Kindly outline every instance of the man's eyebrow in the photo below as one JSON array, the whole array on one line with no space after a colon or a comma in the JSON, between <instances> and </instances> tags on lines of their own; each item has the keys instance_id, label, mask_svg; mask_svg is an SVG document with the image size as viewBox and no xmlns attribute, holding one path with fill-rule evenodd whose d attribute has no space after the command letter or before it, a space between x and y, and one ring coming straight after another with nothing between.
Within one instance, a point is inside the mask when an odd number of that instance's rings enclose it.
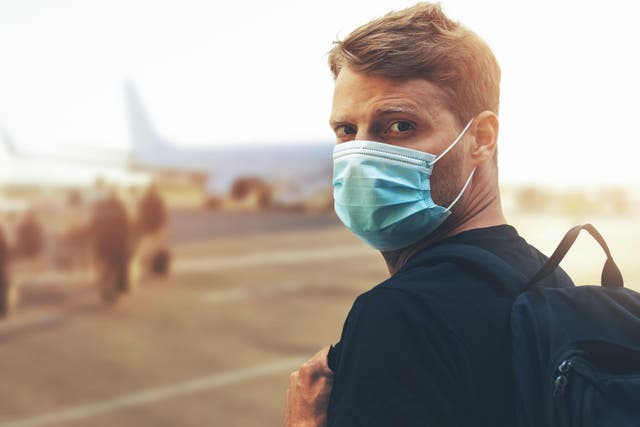
<instances>
[{"instance_id":1,"label":"man's eyebrow","mask_svg":"<svg viewBox=\"0 0 640 427\"><path fill-rule=\"evenodd\" d=\"M418 110L412 107L404 106L391 106L387 107L382 107L375 110L374 114L377 116L381 116L385 115L401 113L410 114L415 116L419 116Z\"/></svg>"},{"instance_id":2,"label":"man's eyebrow","mask_svg":"<svg viewBox=\"0 0 640 427\"><path fill-rule=\"evenodd\" d=\"M393 114L410 114L416 116L420 116L419 111L413 107L405 106L389 106L379 108L374 111L374 116L381 116ZM334 127L339 124L347 123L349 121L342 117L331 117L329 121L329 126Z\"/></svg>"},{"instance_id":3,"label":"man's eyebrow","mask_svg":"<svg viewBox=\"0 0 640 427\"><path fill-rule=\"evenodd\" d=\"M336 118L331 117L329 120L329 124L331 128L333 128L340 124L343 124L347 121L340 117Z\"/></svg>"}]
</instances>

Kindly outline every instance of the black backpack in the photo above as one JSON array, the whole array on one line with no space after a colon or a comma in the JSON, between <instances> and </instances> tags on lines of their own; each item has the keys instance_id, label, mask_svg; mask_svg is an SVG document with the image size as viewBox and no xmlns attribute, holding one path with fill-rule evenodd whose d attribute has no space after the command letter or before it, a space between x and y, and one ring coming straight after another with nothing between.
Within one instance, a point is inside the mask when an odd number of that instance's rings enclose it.
<instances>
[{"instance_id":1,"label":"black backpack","mask_svg":"<svg viewBox=\"0 0 640 427\"><path fill-rule=\"evenodd\" d=\"M433 248L429 256L430 261L453 261L470 267L492 278L492 282L514 297L511 314L512 346L512 367L514 372L517 407L518 427L640 427L640 293L624 288L622 277L603 238L592 225L587 224L570 229L553 254L536 274L529 280L493 253L475 246L451 244ZM541 286L540 281L553 272L583 229L588 231L601 245L607 256L601 279L601 286L578 286L566 288L552 288Z\"/></svg>"}]
</instances>

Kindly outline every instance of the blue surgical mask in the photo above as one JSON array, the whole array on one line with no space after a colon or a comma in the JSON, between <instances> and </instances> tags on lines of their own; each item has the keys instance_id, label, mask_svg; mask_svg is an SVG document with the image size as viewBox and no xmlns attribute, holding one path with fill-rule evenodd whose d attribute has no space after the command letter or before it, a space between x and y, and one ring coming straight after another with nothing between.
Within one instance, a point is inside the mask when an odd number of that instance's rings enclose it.
<instances>
[{"instance_id":1,"label":"blue surgical mask","mask_svg":"<svg viewBox=\"0 0 640 427\"><path fill-rule=\"evenodd\" d=\"M334 163L334 174L333 179L335 211L342 222L357 236L372 247L384 251L394 250L406 247L426 237L439 227L451 213L450 209L459 199L471 181L475 168L471 173L457 197L448 207L439 206L432 200L430 179L434 164L458 143L471 125L472 119L465 127L452 144L439 156L398 146L376 142L356 140L336 145L333 155Z\"/></svg>"}]
</instances>

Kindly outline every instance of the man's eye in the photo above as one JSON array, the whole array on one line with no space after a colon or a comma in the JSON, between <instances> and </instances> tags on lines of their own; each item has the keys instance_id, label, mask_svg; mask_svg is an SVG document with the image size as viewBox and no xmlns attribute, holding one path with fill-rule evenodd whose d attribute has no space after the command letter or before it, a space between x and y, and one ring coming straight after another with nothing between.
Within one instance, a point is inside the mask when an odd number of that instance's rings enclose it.
<instances>
[{"instance_id":1,"label":"man's eye","mask_svg":"<svg viewBox=\"0 0 640 427\"><path fill-rule=\"evenodd\" d=\"M411 123L404 121L397 121L399 122L395 122L389 127L389 131L394 132L406 132L412 129L413 129L413 125Z\"/></svg>"},{"instance_id":2,"label":"man's eye","mask_svg":"<svg viewBox=\"0 0 640 427\"><path fill-rule=\"evenodd\" d=\"M357 133L357 131L354 126L346 125L339 125L335 130L336 135L339 137L343 137L348 135L352 135Z\"/></svg>"}]
</instances>

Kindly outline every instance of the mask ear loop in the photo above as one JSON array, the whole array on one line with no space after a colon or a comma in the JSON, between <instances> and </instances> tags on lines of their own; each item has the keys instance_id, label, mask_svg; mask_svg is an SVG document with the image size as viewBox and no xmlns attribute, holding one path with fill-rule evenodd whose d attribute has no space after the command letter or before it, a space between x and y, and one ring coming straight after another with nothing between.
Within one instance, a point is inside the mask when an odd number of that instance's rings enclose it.
<instances>
[{"instance_id":1,"label":"mask ear loop","mask_svg":"<svg viewBox=\"0 0 640 427\"><path fill-rule=\"evenodd\" d=\"M460 141L473 122L474 118L472 118L467 124L454 141L447 149L429 164L432 166L439 160L443 157ZM476 169L474 168L471 173L457 197L453 201L446 209L449 210L455 205L463 194L470 183L472 179Z\"/></svg>"},{"instance_id":2,"label":"mask ear loop","mask_svg":"<svg viewBox=\"0 0 640 427\"><path fill-rule=\"evenodd\" d=\"M435 159L429 164L432 166L439 160L447 154L462 138L465 134L468 129L471 125L474 119L473 117L467 124L458 136L450 146L442 153Z\"/></svg>"},{"instance_id":3,"label":"mask ear loop","mask_svg":"<svg viewBox=\"0 0 640 427\"><path fill-rule=\"evenodd\" d=\"M475 172L476 168L474 168L459 194L458 195L454 200L447 208L447 210L450 210L457 202L464 193L471 181Z\"/></svg>"}]
</instances>

